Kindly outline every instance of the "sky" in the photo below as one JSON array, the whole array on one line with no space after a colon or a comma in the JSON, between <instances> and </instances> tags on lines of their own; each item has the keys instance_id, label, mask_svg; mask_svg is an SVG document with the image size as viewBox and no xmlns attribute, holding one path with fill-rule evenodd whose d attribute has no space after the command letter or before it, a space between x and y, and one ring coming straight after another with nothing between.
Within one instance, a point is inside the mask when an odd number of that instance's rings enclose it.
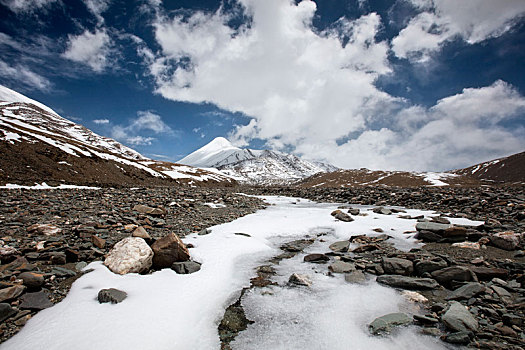
<instances>
[{"instance_id":1,"label":"sky","mask_svg":"<svg viewBox=\"0 0 525 350\"><path fill-rule=\"evenodd\" d=\"M525 0L326 0L310 1L276 0L172 1L150 0L0 0L0 84L46 104L64 117L79 123L102 135L113 138L154 159L176 161L219 136L224 136L239 147L264 148L297 154L307 159L325 161L342 168L361 168L393 170L440 171L460 168L525 150Z\"/></svg>"}]
</instances>

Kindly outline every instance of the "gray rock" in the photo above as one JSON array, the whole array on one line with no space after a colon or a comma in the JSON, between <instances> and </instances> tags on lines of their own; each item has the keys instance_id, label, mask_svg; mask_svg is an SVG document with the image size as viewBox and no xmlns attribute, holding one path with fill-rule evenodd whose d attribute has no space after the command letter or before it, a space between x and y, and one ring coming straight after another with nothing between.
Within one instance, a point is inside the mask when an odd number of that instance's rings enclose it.
<instances>
[{"instance_id":1,"label":"gray rock","mask_svg":"<svg viewBox=\"0 0 525 350\"><path fill-rule=\"evenodd\" d=\"M383 257L382 261L382 265L383 269L386 274L405 275L411 275L414 269L412 261L406 259L396 258L387 258Z\"/></svg>"},{"instance_id":2,"label":"gray rock","mask_svg":"<svg viewBox=\"0 0 525 350\"><path fill-rule=\"evenodd\" d=\"M79 272L81 272L83 268L84 269L88 264L86 262L82 261L80 262L78 262L75 266L75 270Z\"/></svg>"},{"instance_id":3,"label":"gray rock","mask_svg":"<svg viewBox=\"0 0 525 350\"><path fill-rule=\"evenodd\" d=\"M329 247L332 251L337 252L341 252L343 253L348 251L350 243L349 241L337 241L339 242L332 243Z\"/></svg>"},{"instance_id":4,"label":"gray rock","mask_svg":"<svg viewBox=\"0 0 525 350\"><path fill-rule=\"evenodd\" d=\"M324 263L327 261L329 261L329 257L323 254L317 253L313 253L315 254L309 254L304 257L304 262L320 263Z\"/></svg>"},{"instance_id":5,"label":"gray rock","mask_svg":"<svg viewBox=\"0 0 525 350\"><path fill-rule=\"evenodd\" d=\"M446 299L449 300L454 300L469 299L485 291L487 289L482 284L475 282L470 282L465 285L458 288L451 293Z\"/></svg>"},{"instance_id":6,"label":"gray rock","mask_svg":"<svg viewBox=\"0 0 525 350\"><path fill-rule=\"evenodd\" d=\"M300 239L302 240L297 240L285 243L286 244L281 245L280 249L281 249L288 252L300 252L313 243L313 241L312 240Z\"/></svg>"},{"instance_id":7,"label":"gray rock","mask_svg":"<svg viewBox=\"0 0 525 350\"><path fill-rule=\"evenodd\" d=\"M51 271L52 274L58 277L73 277L77 275L78 274L74 271L61 267L53 267Z\"/></svg>"},{"instance_id":8,"label":"gray rock","mask_svg":"<svg viewBox=\"0 0 525 350\"><path fill-rule=\"evenodd\" d=\"M44 278L42 274L31 272L22 272L18 277L23 280L23 284L27 287L31 289L37 289L41 287L44 283Z\"/></svg>"},{"instance_id":9,"label":"gray rock","mask_svg":"<svg viewBox=\"0 0 525 350\"><path fill-rule=\"evenodd\" d=\"M207 235L211 233L211 229L210 229L205 228L201 230L198 234L199 235Z\"/></svg>"},{"instance_id":10,"label":"gray rock","mask_svg":"<svg viewBox=\"0 0 525 350\"><path fill-rule=\"evenodd\" d=\"M385 215L390 215L392 214L392 210L382 207L376 207L378 208L374 208L371 210L375 213Z\"/></svg>"},{"instance_id":11,"label":"gray rock","mask_svg":"<svg viewBox=\"0 0 525 350\"><path fill-rule=\"evenodd\" d=\"M434 257L430 259L427 259L416 262L415 266L415 270L418 275L421 275L428 272L428 273L445 268L448 266L446 261L441 258L437 257Z\"/></svg>"},{"instance_id":12,"label":"gray rock","mask_svg":"<svg viewBox=\"0 0 525 350\"><path fill-rule=\"evenodd\" d=\"M0 303L0 323L11 317L16 314L16 311L12 308L10 304L6 303Z\"/></svg>"},{"instance_id":13,"label":"gray rock","mask_svg":"<svg viewBox=\"0 0 525 350\"><path fill-rule=\"evenodd\" d=\"M345 213L341 212L338 212L334 217L339 220L342 221L347 222L351 222L355 220L349 215Z\"/></svg>"},{"instance_id":14,"label":"gray rock","mask_svg":"<svg viewBox=\"0 0 525 350\"><path fill-rule=\"evenodd\" d=\"M471 339L473 336L472 332L462 331L461 332L457 332L451 333L445 336L444 336L443 340L446 342L453 344L457 344L466 345L470 343Z\"/></svg>"},{"instance_id":15,"label":"gray rock","mask_svg":"<svg viewBox=\"0 0 525 350\"><path fill-rule=\"evenodd\" d=\"M494 285L492 285L491 288L500 298L505 299L511 299L512 297L512 295L505 289L501 287Z\"/></svg>"},{"instance_id":16,"label":"gray rock","mask_svg":"<svg viewBox=\"0 0 525 350\"><path fill-rule=\"evenodd\" d=\"M418 231L418 232L414 237L425 242L436 242L441 240L443 238L440 235L431 231L425 230L420 230L422 231Z\"/></svg>"},{"instance_id":17,"label":"gray rock","mask_svg":"<svg viewBox=\"0 0 525 350\"><path fill-rule=\"evenodd\" d=\"M360 214L360 209L356 208L350 208L348 211L349 214L356 216Z\"/></svg>"},{"instance_id":18,"label":"gray rock","mask_svg":"<svg viewBox=\"0 0 525 350\"><path fill-rule=\"evenodd\" d=\"M372 334L376 335L383 334L387 334L391 332L394 327L408 325L412 323L412 319L407 315L403 313L392 313L376 318L369 326L369 330Z\"/></svg>"},{"instance_id":19,"label":"gray rock","mask_svg":"<svg viewBox=\"0 0 525 350\"><path fill-rule=\"evenodd\" d=\"M449 224L444 224L432 222L418 222L416 225L416 230L421 231L426 230L424 231L428 231L440 233L444 232L444 231L453 225Z\"/></svg>"},{"instance_id":20,"label":"gray rock","mask_svg":"<svg viewBox=\"0 0 525 350\"><path fill-rule=\"evenodd\" d=\"M356 268L354 264L346 262L340 261L336 261L327 268L334 273L347 273L356 270Z\"/></svg>"},{"instance_id":21,"label":"gray rock","mask_svg":"<svg viewBox=\"0 0 525 350\"><path fill-rule=\"evenodd\" d=\"M413 317L414 321L415 321L421 324L434 324L439 322L439 320L433 317L426 316L414 314Z\"/></svg>"},{"instance_id":22,"label":"gray rock","mask_svg":"<svg viewBox=\"0 0 525 350\"><path fill-rule=\"evenodd\" d=\"M201 264L194 261L188 261L184 262L175 262L171 267L172 270L179 274L190 274L199 271L201 267Z\"/></svg>"},{"instance_id":23,"label":"gray rock","mask_svg":"<svg viewBox=\"0 0 525 350\"><path fill-rule=\"evenodd\" d=\"M107 289L103 289L99 291L98 295L98 299L99 303L109 303L116 304L121 302L125 299L127 298L127 293L123 291L114 288L111 288Z\"/></svg>"},{"instance_id":24,"label":"gray rock","mask_svg":"<svg viewBox=\"0 0 525 350\"><path fill-rule=\"evenodd\" d=\"M416 290L425 289L435 289L439 287L439 285L434 279L426 278L418 278L405 276L395 275L383 275L377 277L376 282L387 285L392 287L396 287L406 289L412 289Z\"/></svg>"},{"instance_id":25,"label":"gray rock","mask_svg":"<svg viewBox=\"0 0 525 350\"><path fill-rule=\"evenodd\" d=\"M20 307L21 309L42 310L49 307L54 306L49 299L47 293L43 291L32 293L26 293L20 298L22 302L21 301Z\"/></svg>"},{"instance_id":26,"label":"gray rock","mask_svg":"<svg viewBox=\"0 0 525 350\"><path fill-rule=\"evenodd\" d=\"M458 302L452 301L448 309L442 317L442 321L448 329L458 332L463 331L476 331L478 328L478 323L471 313L467 309L467 308Z\"/></svg>"},{"instance_id":27,"label":"gray rock","mask_svg":"<svg viewBox=\"0 0 525 350\"><path fill-rule=\"evenodd\" d=\"M14 285L9 287L1 289L0 290L0 302L2 302L13 299L17 297L23 293L25 291L26 287L22 285Z\"/></svg>"},{"instance_id":28,"label":"gray rock","mask_svg":"<svg viewBox=\"0 0 525 350\"><path fill-rule=\"evenodd\" d=\"M299 274L295 273L291 275L288 282L293 285L310 286L312 283L308 276L301 274Z\"/></svg>"},{"instance_id":29,"label":"gray rock","mask_svg":"<svg viewBox=\"0 0 525 350\"><path fill-rule=\"evenodd\" d=\"M475 275L467 267L461 266L452 266L443 269L434 271L431 273L432 277L436 280L441 284L448 287L450 286L452 281L457 281L466 282L474 280Z\"/></svg>"},{"instance_id":30,"label":"gray rock","mask_svg":"<svg viewBox=\"0 0 525 350\"><path fill-rule=\"evenodd\" d=\"M345 281L351 283L356 283L361 284L365 282L366 280L365 274L361 271L360 270L356 270L349 273L345 274Z\"/></svg>"}]
</instances>

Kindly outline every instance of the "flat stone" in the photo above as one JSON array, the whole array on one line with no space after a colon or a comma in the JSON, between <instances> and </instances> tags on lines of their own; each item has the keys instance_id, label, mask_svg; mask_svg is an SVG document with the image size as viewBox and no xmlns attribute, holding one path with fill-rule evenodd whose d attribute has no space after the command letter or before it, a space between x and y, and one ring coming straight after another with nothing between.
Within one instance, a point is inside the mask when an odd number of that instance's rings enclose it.
<instances>
[{"instance_id":1,"label":"flat stone","mask_svg":"<svg viewBox=\"0 0 525 350\"><path fill-rule=\"evenodd\" d=\"M143 272L149 269L152 265L153 251L143 239L138 237L128 237L115 244L105 259L104 264L113 272L118 274L137 273Z\"/></svg>"},{"instance_id":2,"label":"flat stone","mask_svg":"<svg viewBox=\"0 0 525 350\"><path fill-rule=\"evenodd\" d=\"M170 233L170 234L157 240L151 247L154 253L152 262L155 269L171 268L174 262L180 262L189 260L190 256L189 252L186 246L178 236L174 233Z\"/></svg>"},{"instance_id":3,"label":"flat stone","mask_svg":"<svg viewBox=\"0 0 525 350\"><path fill-rule=\"evenodd\" d=\"M309 254L304 257L304 262L319 263L324 263L330 260L331 259L327 256L323 254L317 253L313 253L315 254Z\"/></svg>"},{"instance_id":4,"label":"flat stone","mask_svg":"<svg viewBox=\"0 0 525 350\"><path fill-rule=\"evenodd\" d=\"M66 268L56 266L52 268L51 273L56 276L59 277L73 277L77 275L77 273L76 272Z\"/></svg>"},{"instance_id":5,"label":"flat stone","mask_svg":"<svg viewBox=\"0 0 525 350\"><path fill-rule=\"evenodd\" d=\"M201 268L201 264L193 261L187 261L183 262L174 262L171 267L172 270L179 274L190 274L199 271Z\"/></svg>"},{"instance_id":6,"label":"flat stone","mask_svg":"<svg viewBox=\"0 0 525 350\"><path fill-rule=\"evenodd\" d=\"M329 248L330 249L335 252L339 252L343 253L348 251L350 243L349 241L337 241L339 242L335 242L330 245Z\"/></svg>"},{"instance_id":7,"label":"flat stone","mask_svg":"<svg viewBox=\"0 0 525 350\"><path fill-rule=\"evenodd\" d=\"M501 268L480 267L474 266L469 269L476 275L479 280L486 281L496 278L507 279L509 274L508 270Z\"/></svg>"},{"instance_id":8,"label":"flat stone","mask_svg":"<svg viewBox=\"0 0 525 350\"><path fill-rule=\"evenodd\" d=\"M438 234L431 231L425 230L420 230L422 231L418 231L416 235L414 237L425 242L435 242L440 241L443 237Z\"/></svg>"},{"instance_id":9,"label":"flat stone","mask_svg":"<svg viewBox=\"0 0 525 350\"><path fill-rule=\"evenodd\" d=\"M151 241L151 237L144 227L140 226L138 226L132 233L132 237L138 237L143 239L148 242L150 239Z\"/></svg>"},{"instance_id":10,"label":"flat stone","mask_svg":"<svg viewBox=\"0 0 525 350\"><path fill-rule=\"evenodd\" d=\"M0 303L0 323L13 316L17 313L11 306L10 304L6 303Z\"/></svg>"},{"instance_id":11,"label":"flat stone","mask_svg":"<svg viewBox=\"0 0 525 350\"><path fill-rule=\"evenodd\" d=\"M507 231L505 232L500 232L493 234L489 237L492 244L497 247L501 249L508 250L515 250L518 246L522 238L522 234L511 231Z\"/></svg>"},{"instance_id":12,"label":"flat stone","mask_svg":"<svg viewBox=\"0 0 525 350\"><path fill-rule=\"evenodd\" d=\"M300 252L313 243L313 241L311 240L302 239L300 240L296 240L282 244L280 248L281 249L288 252Z\"/></svg>"},{"instance_id":13,"label":"flat stone","mask_svg":"<svg viewBox=\"0 0 525 350\"><path fill-rule=\"evenodd\" d=\"M345 213L341 212L338 212L334 217L338 220L346 222L351 222L355 220L349 215Z\"/></svg>"},{"instance_id":14,"label":"flat stone","mask_svg":"<svg viewBox=\"0 0 525 350\"><path fill-rule=\"evenodd\" d=\"M202 229L202 230L198 232L198 235L202 236L203 235L207 235L211 233L211 230L207 228L206 228Z\"/></svg>"},{"instance_id":15,"label":"flat stone","mask_svg":"<svg viewBox=\"0 0 525 350\"><path fill-rule=\"evenodd\" d=\"M356 208L350 208L348 211L349 214L356 216L360 214L360 209Z\"/></svg>"},{"instance_id":16,"label":"flat stone","mask_svg":"<svg viewBox=\"0 0 525 350\"><path fill-rule=\"evenodd\" d=\"M385 215L390 215L394 212L390 209L389 209L382 207L376 207L378 208L374 208L371 210L375 213Z\"/></svg>"},{"instance_id":17,"label":"flat stone","mask_svg":"<svg viewBox=\"0 0 525 350\"><path fill-rule=\"evenodd\" d=\"M31 289L37 289L41 287L44 283L44 279L43 274L36 273L32 272L23 272L17 277L23 280L23 284L27 287Z\"/></svg>"},{"instance_id":18,"label":"flat stone","mask_svg":"<svg viewBox=\"0 0 525 350\"><path fill-rule=\"evenodd\" d=\"M478 323L471 313L467 309L467 308L458 302L452 301L448 309L442 317L442 321L446 327L452 330L457 332L462 331L476 331L478 328Z\"/></svg>"},{"instance_id":19,"label":"flat stone","mask_svg":"<svg viewBox=\"0 0 525 350\"><path fill-rule=\"evenodd\" d=\"M418 222L416 225L416 230L421 231L429 231L437 233L442 233L453 225L449 224L444 224L432 222Z\"/></svg>"},{"instance_id":20,"label":"flat stone","mask_svg":"<svg viewBox=\"0 0 525 350\"><path fill-rule=\"evenodd\" d=\"M434 324L439 322L439 320L433 317L426 316L414 314L413 317L414 321L415 321L421 324Z\"/></svg>"},{"instance_id":21,"label":"flat stone","mask_svg":"<svg viewBox=\"0 0 525 350\"><path fill-rule=\"evenodd\" d=\"M446 299L449 300L456 300L469 299L485 291L486 287L479 283L475 282L470 282L454 290Z\"/></svg>"},{"instance_id":22,"label":"flat stone","mask_svg":"<svg viewBox=\"0 0 525 350\"><path fill-rule=\"evenodd\" d=\"M52 302L49 299L48 295L43 291L32 293L26 293L20 298L22 302L20 305L20 309L42 310L49 307L53 306Z\"/></svg>"},{"instance_id":23,"label":"flat stone","mask_svg":"<svg viewBox=\"0 0 525 350\"><path fill-rule=\"evenodd\" d=\"M356 283L361 284L367 281L364 273L363 272L359 270L355 270L345 274L345 281L349 283Z\"/></svg>"},{"instance_id":24,"label":"flat stone","mask_svg":"<svg viewBox=\"0 0 525 350\"><path fill-rule=\"evenodd\" d=\"M352 271L356 270L356 268L354 264L346 262L340 261L336 261L327 268L334 273L348 273Z\"/></svg>"},{"instance_id":25,"label":"flat stone","mask_svg":"<svg viewBox=\"0 0 525 350\"><path fill-rule=\"evenodd\" d=\"M111 288L107 289L103 289L99 291L98 295L98 299L99 303L109 303L116 304L122 302L123 300L127 298L127 293L123 291L114 288Z\"/></svg>"},{"instance_id":26,"label":"flat stone","mask_svg":"<svg viewBox=\"0 0 525 350\"><path fill-rule=\"evenodd\" d=\"M55 236L61 233L62 230L54 225L50 224L34 224L27 228L27 232L34 234L48 236Z\"/></svg>"},{"instance_id":27,"label":"flat stone","mask_svg":"<svg viewBox=\"0 0 525 350\"><path fill-rule=\"evenodd\" d=\"M446 261L441 258L437 257L433 257L435 258L421 260L415 263L415 270L418 275L423 275L421 274L429 272L428 273L448 267L448 265Z\"/></svg>"},{"instance_id":28,"label":"flat stone","mask_svg":"<svg viewBox=\"0 0 525 350\"><path fill-rule=\"evenodd\" d=\"M481 245L479 243L475 242L456 242L458 243L454 243L451 245L452 247L470 249L474 249L478 250L481 249Z\"/></svg>"},{"instance_id":29,"label":"flat stone","mask_svg":"<svg viewBox=\"0 0 525 350\"><path fill-rule=\"evenodd\" d=\"M394 287L406 289L412 289L416 290L423 289L435 289L439 287L439 285L434 279L428 278L418 278L405 276L395 275L383 275L377 277L376 282Z\"/></svg>"},{"instance_id":30,"label":"flat stone","mask_svg":"<svg viewBox=\"0 0 525 350\"><path fill-rule=\"evenodd\" d=\"M134 210L142 214L145 214L153 216L162 216L166 214L167 212L165 209L161 208L155 208L139 204L134 206L133 209Z\"/></svg>"},{"instance_id":31,"label":"flat stone","mask_svg":"<svg viewBox=\"0 0 525 350\"><path fill-rule=\"evenodd\" d=\"M381 262L383 269L386 274L405 275L410 275L413 273L414 269L412 261L406 259L396 258L389 258L383 257Z\"/></svg>"},{"instance_id":32,"label":"flat stone","mask_svg":"<svg viewBox=\"0 0 525 350\"><path fill-rule=\"evenodd\" d=\"M461 266L457 265L434 271L431 273L432 277L436 280L441 284L448 287L451 286L452 281L463 281L467 282L473 280L473 274L468 267Z\"/></svg>"},{"instance_id":33,"label":"flat stone","mask_svg":"<svg viewBox=\"0 0 525 350\"><path fill-rule=\"evenodd\" d=\"M312 283L308 276L301 274L299 274L295 273L291 275L288 282L289 282L289 284L295 285L310 286Z\"/></svg>"},{"instance_id":34,"label":"flat stone","mask_svg":"<svg viewBox=\"0 0 525 350\"><path fill-rule=\"evenodd\" d=\"M22 285L13 285L13 286L1 289L0 290L0 303L9 300L13 299L17 297L23 293L25 291L26 287Z\"/></svg>"},{"instance_id":35,"label":"flat stone","mask_svg":"<svg viewBox=\"0 0 525 350\"><path fill-rule=\"evenodd\" d=\"M455 237L466 238L468 230L466 228L458 226L451 226L443 231L443 237Z\"/></svg>"},{"instance_id":36,"label":"flat stone","mask_svg":"<svg viewBox=\"0 0 525 350\"><path fill-rule=\"evenodd\" d=\"M412 319L407 315L403 313L392 313L376 318L369 326L369 330L373 335L387 334L391 332L393 328L407 325L412 324Z\"/></svg>"},{"instance_id":37,"label":"flat stone","mask_svg":"<svg viewBox=\"0 0 525 350\"><path fill-rule=\"evenodd\" d=\"M469 344L473 335L472 332L464 331L460 331L462 332L456 332L448 334L442 338L446 343L466 345Z\"/></svg>"}]
</instances>

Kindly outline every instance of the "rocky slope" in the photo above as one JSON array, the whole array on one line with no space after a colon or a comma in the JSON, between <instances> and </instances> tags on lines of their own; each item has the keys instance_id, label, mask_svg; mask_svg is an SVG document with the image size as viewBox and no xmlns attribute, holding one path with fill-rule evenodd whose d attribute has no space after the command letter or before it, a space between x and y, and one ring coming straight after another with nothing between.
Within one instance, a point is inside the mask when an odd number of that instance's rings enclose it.
<instances>
[{"instance_id":1,"label":"rocky slope","mask_svg":"<svg viewBox=\"0 0 525 350\"><path fill-rule=\"evenodd\" d=\"M462 169L454 170L453 173L463 175L467 175L481 180L497 182L498 183L525 183L525 151L517 154L478 164Z\"/></svg>"},{"instance_id":2,"label":"rocky slope","mask_svg":"<svg viewBox=\"0 0 525 350\"><path fill-rule=\"evenodd\" d=\"M123 145L114 140L100 136L80 125L61 117L50 108L0 85L0 186L10 183L31 185L35 183L93 185L167 185L180 184L203 185L230 185L236 183L232 179L219 173L172 163L154 161Z\"/></svg>"},{"instance_id":3,"label":"rocky slope","mask_svg":"<svg viewBox=\"0 0 525 350\"><path fill-rule=\"evenodd\" d=\"M280 184L293 182L315 174L335 171L337 168L329 164L304 160L294 155L267 150L259 150L243 149L233 146L229 141L222 137L218 137L206 145L180 160L179 163L208 168L217 168L223 173L233 177L243 183L255 185Z\"/></svg>"}]
</instances>

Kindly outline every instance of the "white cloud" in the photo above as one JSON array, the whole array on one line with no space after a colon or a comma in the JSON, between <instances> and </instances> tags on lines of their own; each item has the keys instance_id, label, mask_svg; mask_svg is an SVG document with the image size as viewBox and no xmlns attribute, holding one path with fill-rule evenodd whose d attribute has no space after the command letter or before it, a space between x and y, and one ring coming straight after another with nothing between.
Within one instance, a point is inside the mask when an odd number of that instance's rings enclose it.
<instances>
[{"instance_id":1,"label":"white cloud","mask_svg":"<svg viewBox=\"0 0 525 350\"><path fill-rule=\"evenodd\" d=\"M47 8L54 3L61 1L59 0L2 0L1 3L7 7L12 11L18 14L21 13L33 13L34 11Z\"/></svg>"},{"instance_id":2,"label":"white cloud","mask_svg":"<svg viewBox=\"0 0 525 350\"><path fill-rule=\"evenodd\" d=\"M111 0L84 0L84 2L89 11L96 17L99 23L100 24L104 22L104 18L102 17L102 13L106 11L108 8L110 4Z\"/></svg>"},{"instance_id":3,"label":"white cloud","mask_svg":"<svg viewBox=\"0 0 525 350\"><path fill-rule=\"evenodd\" d=\"M132 119L127 126L117 125L113 126L111 132L111 136L115 139L125 142L132 145L151 145L153 140L157 140L153 137L140 135L138 134L142 132L149 132L155 134L171 134L175 136L176 132L164 122L160 116L150 111L139 111L137 114L137 118Z\"/></svg>"},{"instance_id":4,"label":"white cloud","mask_svg":"<svg viewBox=\"0 0 525 350\"><path fill-rule=\"evenodd\" d=\"M417 8L424 11L413 18L405 28L392 41L392 49L398 57L419 61L426 61L432 53L440 48L443 44L456 38L460 38L470 44L474 44L493 37L497 37L510 30L525 13L525 2L521 0L507 0L503 1L483 0L412 0L413 5Z\"/></svg>"},{"instance_id":5,"label":"white cloud","mask_svg":"<svg viewBox=\"0 0 525 350\"><path fill-rule=\"evenodd\" d=\"M29 68L23 65L18 64L13 67L9 65L4 61L0 60L0 76L6 79L14 80L18 84L23 85L25 89L30 90L34 90L49 91L52 87L52 83L46 78L34 72Z\"/></svg>"},{"instance_id":6,"label":"white cloud","mask_svg":"<svg viewBox=\"0 0 525 350\"><path fill-rule=\"evenodd\" d=\"M102 72L109 64L108 57L110 53L110 47L112 42L105 30L97 30L93 33L87 30L77 36L69 36L67 48L62 56L73 61L88 65L94 72Z\"/></svg>"},{"instance_id":7,"label":"white cloud","mask_svg":"<svg viewBox=\"0 0 525 350\"><path fill-rule=\"evenodd\" d=\"M107 119L97 119L93 120L93 123L101 125L102 124L108 124L111 122Z\"/></svg>"}]
</instances>

